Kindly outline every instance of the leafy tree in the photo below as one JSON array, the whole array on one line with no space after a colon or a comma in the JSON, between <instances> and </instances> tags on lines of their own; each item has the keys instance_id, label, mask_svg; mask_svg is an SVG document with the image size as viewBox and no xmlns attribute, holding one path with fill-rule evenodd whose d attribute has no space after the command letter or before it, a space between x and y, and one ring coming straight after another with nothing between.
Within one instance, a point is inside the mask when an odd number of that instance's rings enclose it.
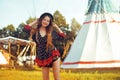
<instances>
[{"instance_id":1,"label":"leafy tree","mask_svg":"<svg viewBox=\"0 0 120 80\"><path fill-rule=\"evenodd\" d=\"M62 16L62 15L58 10L54 12L56 13L53 14L54 19L54 23L56 23L66 34L66 30L67 30L69 25L68 25L64 16ZM52 42L54 43L54 44L60 52L62 56L64 49L64 45L66 44L66 40L65 40L61 42L57 41ZM55 29L54 28L54 30L55 30Z\"/></svg>"},{"instance_id":2,"label":"leafy tree","mask_svg":"<svg viewBox=\"0 0 120 80\"><path fill-rule=\"evenodd\" d=\"M24 29L25 24L23 23L21 23L16 30L15 36L22 39L26 39L27 40L29 36L29 33L25 32Z\"/></svg>"},{"instance_id":3,"label":"leafy tree","mask_svg":"<svg viewBox=\"0 0 120 80\"><path fill-rule=\"evenodd\" d=\"M33 17L35 18L30 17L29 18L26 22L26 24L28 24L32 22L37 18Z\"/></svg>"},{"instance_id":4,"label":"leafy tree","mask_svg":"<svg viewBox=\"0 0 120 80\"><path fill-rule=\"evenodd\" d=\"M7 37L8 35L6 27L4 27L1 32L1 37L4 38L2 37Z\"/></svg>"},{"instance_id":5,"label":"leafy tree","mask_svg":"<svg viewBox=\"0 0 120 80\"><path fill-rule=\"evenodd\" d=\"M54 22L60 27L68 28L68 23L67 25L66 20L64 16L62 16L62 15L58 10L54 12L56 13L53 14L54 18Z\"/></svg>"},{"instance_id":6,"label":"leafy tree","mask_svg":"<svg viewBox=\"0 0 120 80\"><path fill-rule=\"evenodd\" d=\"M13 36L15 34L13 34L15 31L15 26L14 28L13 24L11 24L6 27L7 31L7 33L9 36Z\"/></svg>"},{"instance_id":7,"label":"leafy tree","mask_svg":"<svg viewBox=\"0 0 120 80\"><path fill-rule=\"evenodd\" d=\"M2 37L13 36L15 31L15 27L11 24L7 26L0 30L1 36L0 34L1 39Z\"/></svg>"},{"instance_id":8,"label":"leafy tree","mask_svg":"<svg viewBox=\"0 0 120 80\"><path fill-rule=\"evenodd\" d=\"M13 24L11 24L7 26L7 30L14 32L15 30L15 26L14 28Z\"/></svg>"},{"instance_id":9,"label":"leafy tree","mask_svg":"<svg viewBox=\"0 0 120 80\"><path fill-rule=\"evenodd\" d=\"M71 28L70 26L71 30L71 36L72 42L78 33L80 29L80 24L75 20L77 19L73 18L71 24Z\"/></svg>"}]
</instances>

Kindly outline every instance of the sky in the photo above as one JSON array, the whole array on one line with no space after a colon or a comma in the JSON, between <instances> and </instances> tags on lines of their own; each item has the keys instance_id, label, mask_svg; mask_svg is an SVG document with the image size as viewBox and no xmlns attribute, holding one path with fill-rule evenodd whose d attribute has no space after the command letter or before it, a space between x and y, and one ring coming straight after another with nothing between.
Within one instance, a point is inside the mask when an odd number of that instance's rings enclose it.
<instances>
[{"instance_id":1,"label":"sky","mask_svg":"<svg viewBox=\"0 0 120 80\"><path fill-rule=\"evenodd\" d=\"M6 25L13 24L16 29L18 25L22 22L26 23L25 22L30 18L28 17L35 17L39 18L41 14L45 12L49 12L53 14L57 9L65 18L67 23L70 24L72 19L74 18L81 24L82 24L85 18L85 16L84 15L87 8L87 6L88 0L0 0L0 29L3 29L1 28L8 26ZM118 9L119 9L120 4L120 0L111 0L114 6Z\"/></svg>"}]
</instances>

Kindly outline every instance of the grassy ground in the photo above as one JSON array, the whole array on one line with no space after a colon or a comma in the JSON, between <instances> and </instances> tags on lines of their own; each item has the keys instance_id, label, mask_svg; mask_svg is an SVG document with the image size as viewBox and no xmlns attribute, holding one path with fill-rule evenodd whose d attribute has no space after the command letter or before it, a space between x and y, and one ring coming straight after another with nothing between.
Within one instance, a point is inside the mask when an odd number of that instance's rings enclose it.
<instances>
[{"instance_id":1,"label":"grassy ground","mask_svg":"<svg viewBox=\"0 0 120 80\"><path fill-rule=\"evenodd\" d=\"M120 69L116 69L115 68L111 69L73 69L75 70L71 69L61 69L60 75L61 73L61 80L120 80ZM0 80L42 80L42 76L41 69L33 70L22 70L18 69L20 70L10 69L0 69ZM54 80L53 78L52 71L51 69L50 74L50 80Z\"/></svg>"}]
</instances>

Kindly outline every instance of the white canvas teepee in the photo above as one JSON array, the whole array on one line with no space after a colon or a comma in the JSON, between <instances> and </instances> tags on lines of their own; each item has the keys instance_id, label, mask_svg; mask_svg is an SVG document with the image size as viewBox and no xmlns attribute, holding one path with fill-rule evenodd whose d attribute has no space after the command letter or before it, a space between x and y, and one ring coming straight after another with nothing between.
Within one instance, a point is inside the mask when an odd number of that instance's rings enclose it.
<instances>
[{"instance_id":1,"label":"white canvas teepee","mask_svg":"<svg viewBox=\"0 0 120 80\"><path fill-rule=\"evenodd\" d=\"M7 59L3 56L2 52L0 52L0 65L3 65L8 64L8 63Z\"/></svg>"},{"instance_id":2,"label":"white canvas teepee","mask_svg":"<svg viewBox=\"0 0 120 80\"><path fill-rule=\"evenodd\" d=\"M67 56L61 66L63 68L104 68L109 67L107 68L114 67L120 67L120 16L116 10L115 12L115 9L110 0L89 0L88 2L88 6L86 14L87 15L82 27L75 40Z\"/></svg>"}]
</instances>

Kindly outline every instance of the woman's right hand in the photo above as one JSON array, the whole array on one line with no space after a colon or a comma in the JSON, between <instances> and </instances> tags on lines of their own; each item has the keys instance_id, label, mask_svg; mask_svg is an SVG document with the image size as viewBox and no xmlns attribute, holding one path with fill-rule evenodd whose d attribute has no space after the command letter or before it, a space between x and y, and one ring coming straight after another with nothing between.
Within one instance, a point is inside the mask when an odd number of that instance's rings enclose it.
<instances>
[{"instance_id":1,"label":"woman's right hand","mask_svg":"<svg viewBox=\"0 0 120 80\"><path fill-rule=\"evenodd\" d=\"M38 20L40 19L36 19L36 20L30 23L29 26L33 26L38 24Z\"/></svg>"}]
</instances>

